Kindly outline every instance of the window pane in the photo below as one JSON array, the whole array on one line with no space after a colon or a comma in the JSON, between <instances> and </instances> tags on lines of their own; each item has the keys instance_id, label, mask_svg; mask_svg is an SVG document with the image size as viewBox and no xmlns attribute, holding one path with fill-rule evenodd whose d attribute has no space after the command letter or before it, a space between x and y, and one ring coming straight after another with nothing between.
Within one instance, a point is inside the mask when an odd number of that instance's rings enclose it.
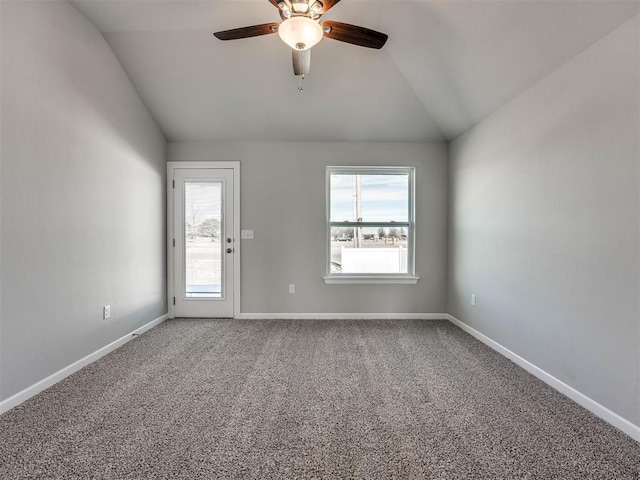
<instances>
[{"instance_id":1,"label":"window pane","mask_svg":"<svg viewBox=\"0 0 640 480\"><path fill-rule=\"evenodd\" d=\"M379 174L355 174L331 173L330 178L330 220L336 222L352 221L375 222L409 222L409 173Z\"/></svg>"},{"instance_id":2,"label":"window pane","mask_svg":"<svg viewBox=\"0 0 640 480\"><path fill-rule=\"evenodd\" d=\"M222 210L222 182L185 182L185 191L185 293L185 297L222 297L221 281L222 275L222 252L223 244L221 240Z\"/></svg>"},{"instance_id":3,"label":"window pane","mask_svg":"<svg viewBox=\"0 0 640 480\"><path fill-rule=\"evenodd\" d=\"M331 273L408 273L407 236L408 232L406 227L381 227L331 227L331 238L330 242L331 254Z\"/></svg>"}]
</instances>

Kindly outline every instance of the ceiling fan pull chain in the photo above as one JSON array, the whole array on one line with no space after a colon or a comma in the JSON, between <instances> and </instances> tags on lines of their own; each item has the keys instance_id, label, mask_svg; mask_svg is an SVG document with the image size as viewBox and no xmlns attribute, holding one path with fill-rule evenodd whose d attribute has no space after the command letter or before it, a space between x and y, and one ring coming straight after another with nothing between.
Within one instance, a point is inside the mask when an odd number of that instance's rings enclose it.
<instances>
[{"instance_id":1,"label":"ceiling fan pull chain","mask_svg":"<svg viewBox=\"0 0 640 480\"><path fill-rule=\"evenodd\" d=\"M298 86L298 93L302 93L303 88L302 87L302 82L304 79L304 73L300 75L300 83ZM302 71L302 55L299 55L298 57L298 61L300 64L300 71Z\"/></svg>"},{"instance_id":2,"label":"ceiling fan pull chain","mask_svg":"<svg viewBox=\"0 0 640 480\"><path fill-rule=\"evenodd\" d=\"M302 54L299 54L298 57L298 68L300 71L300 82L298 85L298 93L302 93L302 82L304 79L304 73L302 73Z\"/></svg>"}]
</instances>

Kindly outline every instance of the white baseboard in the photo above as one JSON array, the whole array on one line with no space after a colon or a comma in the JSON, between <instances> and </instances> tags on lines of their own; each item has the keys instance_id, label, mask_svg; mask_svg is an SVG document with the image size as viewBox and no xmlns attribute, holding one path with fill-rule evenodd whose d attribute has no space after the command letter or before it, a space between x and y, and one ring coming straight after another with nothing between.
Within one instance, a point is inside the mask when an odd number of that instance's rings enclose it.
<instances>
[{"instance_id":1,"label":"white baseboard","mask_svg":"<svg viewBox=\"0 0 640 480\"><path fill-rule=\"evenodd\" d=\"M235 316L236 319L247 320L252 320L291 319L310 320L314 319L333 320L365 319L369 320L380 319L395 319L408 320L412 319L423 320L448 320L448 314L444 313L242 313Z\"/></svg>"},{"instance_id":2,"label":"white baseboard","mask_svg":"<svg viewBox=\"0 0 640 480\"><path fill-rule=\"evenodd\" d=\"M109 353L133 339L134 337L147 331L163 322L169 317L167 313L122 337L75 362L6 399L0 403L0 415L13 408L46 389L50 387L89 364L94 362Z\"/></svg>"},{"instance_id":3,"label":"white baseboard","mask_svg":"<svg viewBox=\"0 0 640 480\"><path fill-rule=\"evenodd\" d=\"M636 425L610 410L584 394L528 361L480 332L469 326L452 315L448 315L449 321L476 338L480 341L526 370L556 390L565 395L597 416L611 425L625 433L635 440L640 442L640 426Z\"/></svg>"}]
</instances>

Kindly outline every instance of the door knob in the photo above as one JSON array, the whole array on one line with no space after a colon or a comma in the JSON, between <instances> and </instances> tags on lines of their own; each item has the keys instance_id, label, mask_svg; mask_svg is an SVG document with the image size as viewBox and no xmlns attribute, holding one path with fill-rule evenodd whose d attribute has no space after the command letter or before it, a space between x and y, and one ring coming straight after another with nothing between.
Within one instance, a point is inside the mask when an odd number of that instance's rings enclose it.
<instances>
[{"instance_id":1,"label":"door knob","mask_svg":"<svg viewBox=\"0 0 640 480\"><path fill-rule=\"evenodd\" d=\"M232 239L231 238L227 238L227 243L231 243L232 241Z\"/></svg>"},{"instance_id":2,"label":"door knob","mask_svg":"<svg viewBox=\"0 0 640 480\"><path fill-rule=\"evenodd\" d=\"M226 253L232 253L233 251L233 249L231 248L227 248L226 251Z\"/></svg>"}]
</instances>

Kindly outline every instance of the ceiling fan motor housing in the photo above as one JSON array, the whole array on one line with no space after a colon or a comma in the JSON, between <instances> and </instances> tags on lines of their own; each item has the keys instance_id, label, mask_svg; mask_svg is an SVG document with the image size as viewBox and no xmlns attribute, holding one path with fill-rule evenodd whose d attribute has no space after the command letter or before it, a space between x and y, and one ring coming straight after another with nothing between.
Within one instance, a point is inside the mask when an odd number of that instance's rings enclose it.
<instances>
[{"instance_id":1,"label":"ceiling fan motor housing","mask_svg":"<svg viewBox=\"0 0 640 480\"><path fill-rule=\"evenodd\" d=\"M323 11L324 4L319 0L282 0L277 3L280 13L281 18L285 20L294 16L304 16L316 20L320 18L324 12Z\"/></svg>"}]
</instances>

